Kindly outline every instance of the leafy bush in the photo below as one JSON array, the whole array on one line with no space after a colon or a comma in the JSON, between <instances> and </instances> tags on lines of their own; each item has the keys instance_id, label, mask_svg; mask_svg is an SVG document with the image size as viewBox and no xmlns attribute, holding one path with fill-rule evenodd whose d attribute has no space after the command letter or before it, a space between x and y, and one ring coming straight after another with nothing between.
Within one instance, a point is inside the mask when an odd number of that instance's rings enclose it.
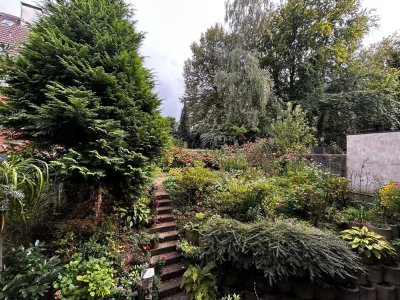
<instances>
[{"instance_id":1,"label":"leafy bush","mask_svg":"<svg viewBox=\"0 0 400 300\"><path fill-rule=\"evenodd\" d=\"M390 243L382 236L376 233L369 231L367 227L363 226L362 228L354 227L350 229L342 231L342 239L348 242L349 247L355 251L360 255L367 258L374 257L379 260L384 256L395 256L396 252Z\"/></svg>"},{"instance_id":2,"label":"leafy bush","mask_svg":"<svg viewBox=\"0 0 400 300\"><path fill-rule=\"evenodd\" d=\"M48 259L43 255L44 245L36 241L34 245L30 245L26 248L22 246L16 249L13 249L9 256L6 257L5 262L7 267L4 271L0 272L0 299L24 299L33 300L42 298L51 288L51 285L61 268L60 261L57 257L52 257Z\"/></svg>"},{"instance_id":3,"label":"leafy bush","mask_svg":"<svg viewBox=\"0 0 400 300\"><path fill-rule=\"evenodd\" d=\"M233 295L229 295L225 296L222 298L220 299L223 300L239 300L241 299L240 295L234 294Z\"/></svg>"},{"instance_id":4,"label":"leafy bush","mask_svg":"<svg viewBox=\"0 0 400 300\"><path fill-rule=\"evenodd\" d=\"M188 267L183 276L181 286L187 294L191 300L193 299L212 300L216 299L217 284L216 283L216 276L212 272L216 265L215 263L209 262L206 266L202 267L192 265Z\"/></svg>"},{"instance_id":5,"label":"leafy bush","mask_svg":"<svg viewBox=\"0 0 400 300\"><path fill-rule=\"evenodd\" d=\"M281 111L281 113L276 121L271 124L269 132L271 136L270 143L275 151L280 154L301 154L308 153L315 142L315 136L316 130L307 123L307 118L306 114L298 104L295 108L291 103L288 103L286 109Z\"/></svg>"},{"instance_id":6,"label":"leafy bush","mask_svg":"<svg viewBox=\"0 0 400 300\"><path fill-rule=\"evenodd\" d=\"M274 185L272 181L265 180L249 181L234 178L228 181L224 190L215 194L214 197L214 206L218 213L228 215L233 218L241 220L252 221L258 219L259 217L273 215L279 199L282 192L279 186Z\"/></svg>"},{"instance_id":7,"label":"leafy bush","mask_svg":"<svg viewBox=\"0 0 400 300\"><path fill-rule=\"evenodd\" d=\"M189 243L187 240L183 239L182 239L178 245L177 247L178 251L180 251L185 258L192 261L199 261L200 259L201 252L201 248L197 246L195 246Z\"/></svg>"},{"instance_id":8,"label":"leafy bush","mask_svg":"<svg viewBox=\"0 0 400 300\"><path fill-rule=\"evenodd\" d=\"M120 207L117 210L121 219L123 220L125 226L132 228L138 228L139 226L148 224L150 221L151 211L148 204L143 199L139 199L136 203L131 204L129 207L125 208Z\"/></svg>"},{"instance_id":9,"label":"leafy bush","mask_svg":"<svg viewBox=\"0 0 400 300\"><path fill-rule=\"evenodd\" d=\"M400 216L400 182L391 182L383 186L379 191L380 200L379 203L380 205L384 210L385 215L389 217L394 217L399 218Z\"/></svg>"},{"instance_id":10,"label":"leafy bush","mask_svg":"<svg viewBox=\"0 0 400 300\"><path fill-rule=\"evenodd\" d=\"M203 258L222 264L227 263L240 269L250 269L254 268L263 272L271 284L292 276L305 276L312 280L331 280L335 278L348 278L362 269L358 256L352 252L342 240L332 233L303 225L282 220L276 221L266 220L249 224L242 223L234 220L214 218L209 220L204 229L200 244L204 250Z\"/></svg>"},{"instance_id":11,"label":"leafy bush","mask_svg":"<svg viewBox=\"0 0 400 300\"><path fill-rule=\"evenodd\" d=\"M194 167L192 168L185 168L181 171L174 170L169 174L173 176L173 184L170 183L165 186L169 189L172 185L176 189L178 189L180 193L172 192L171 196L179 195L180 200L182 200L181 204L185 206L193 204L195 205L204 200L207 193L208 188L212 186L217 180L217 176L214 171L203 167Z\"/></svg>"},{"instance_id":12,"label":"leafy bush","mask_svg":"<svg viewBox=\"0 0 400 300\"><path fill-rule=\"evenodd\" d=\"M68 264L65 265L62 271L58 276L58 281L54 284L54 288L60 290L63 299L77 300L80 299L90 299L103 298L111 294L112 290L116 283L112 276L117 272L111 267L111 263L105 258L90 258L86 261L81 253L76 253Z\"/></svg>"}]
</instances>

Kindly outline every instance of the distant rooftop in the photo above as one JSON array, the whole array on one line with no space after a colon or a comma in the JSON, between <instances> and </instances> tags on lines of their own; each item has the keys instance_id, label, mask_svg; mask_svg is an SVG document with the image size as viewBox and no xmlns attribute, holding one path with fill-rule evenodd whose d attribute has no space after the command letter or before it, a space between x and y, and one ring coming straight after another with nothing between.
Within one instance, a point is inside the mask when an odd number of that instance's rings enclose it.
<instances>
[{"instance_id":1,"label":"distant rooftop","mask_svg":"<svg viewBox=\"0 0 400 300\"><path fill-rule=\"evenodd\" d=\"M21 18L1 12L0 13L0 52L7 51L10 56L15 56L18 52L18 46L27 39L28 33L28 28L22 25Z\"/></svg>"}]
</instances>

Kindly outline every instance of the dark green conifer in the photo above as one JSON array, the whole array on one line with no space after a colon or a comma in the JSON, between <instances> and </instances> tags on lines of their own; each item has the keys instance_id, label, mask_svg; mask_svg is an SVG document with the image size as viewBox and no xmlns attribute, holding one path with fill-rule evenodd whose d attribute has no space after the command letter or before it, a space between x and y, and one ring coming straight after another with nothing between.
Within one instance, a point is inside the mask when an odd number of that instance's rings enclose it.
<instances>
[{"instance_id":1,"label":"dark green conifer","mask_svg":"<svg viewBox=\"0 0 400 300\"><path fill-rule=\"evenodd\" d=\"M136 30L131 9L121 0L46 0L43 6L43 18L30 29L29 39L20 50L20 56L14 60L7 60L4 68L8 84L4 91L8 99L2 110L3 114L2 125L20 132L22 138L31 140L38 148L48 151L59 149L53 164L55 168L65 179L76 182L89 184L96 192L97 204L97 216L100 210L102 190L106 189L122 200L128 200L146 180L151 162L160 154L167 132L166 120L160 116L159 109L160 101L153 91L154 85L151 72L143 66L143 60L138 51L144 35Z\"/></svg>"}]
</instances>

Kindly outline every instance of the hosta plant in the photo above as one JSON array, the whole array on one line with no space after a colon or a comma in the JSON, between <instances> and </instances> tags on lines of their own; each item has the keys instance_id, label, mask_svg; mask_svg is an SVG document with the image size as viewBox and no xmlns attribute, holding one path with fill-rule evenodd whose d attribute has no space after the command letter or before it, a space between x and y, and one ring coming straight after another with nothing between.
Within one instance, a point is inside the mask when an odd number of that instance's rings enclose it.
<instances>
[{"instance_id":1,"label":"hosta plant","mask_svg":"<svg viewBox=\"0 0 400 300\"><path fill-rule=\"evenodd\" d=\"M382 236L376 233L369 231L367 227L363 226L362 228L357 227L353 227L350 229L342 231L342 239L348 242L348 245L362 257L371 258L375 258L379 260L384 256L393 256L396 254L395 250L391 244Z\"/></svg>"}]
</instances>

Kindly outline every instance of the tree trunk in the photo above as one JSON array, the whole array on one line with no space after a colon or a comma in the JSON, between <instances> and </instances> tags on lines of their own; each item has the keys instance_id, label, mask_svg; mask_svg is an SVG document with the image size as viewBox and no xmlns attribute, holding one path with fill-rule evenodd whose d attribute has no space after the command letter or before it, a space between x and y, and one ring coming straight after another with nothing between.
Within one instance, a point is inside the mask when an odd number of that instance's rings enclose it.
<instances>
[{"instance_id":1,"label":"tree trunk","mask_svg":"<svg viewBox=\"0 0 400 300\"><path fill-rule=\"evenodd\" d=\"M101 218L101 214L102 200L103 202L102 195L103 191L102 190L102 186L100 185L96 188L95 193L96 198L95 207L95 218L96 220L100 220Z\"/></svg>"}]
</instances>

